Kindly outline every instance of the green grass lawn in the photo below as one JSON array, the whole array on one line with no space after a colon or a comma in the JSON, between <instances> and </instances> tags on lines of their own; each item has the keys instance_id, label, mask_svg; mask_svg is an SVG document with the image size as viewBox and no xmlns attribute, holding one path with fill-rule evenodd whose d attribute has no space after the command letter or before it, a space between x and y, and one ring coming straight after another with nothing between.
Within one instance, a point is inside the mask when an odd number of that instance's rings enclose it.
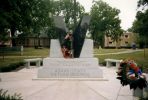
<instances>
[{"instance_id":1,"label":"green grass lawn","mask_svg":"<svg viewBox=\"0 0 148 100\"><path fill-rule=\"evenodd\" d=\"M23 55L26 56L38 56L45 57L49 56L49 48L36 49L32 48L25 48L24 51Z\"/></svg>"},{"instance_id":2,"label":"green grass lawn","mask_svg":"<svg viewBox=\"0 0 148 100\"><path fill-rule=\"evenodd\" d=\"M124 59L122 60L127 59L131 59L135 61L139 66L139 67L143 67L144 70L148 72L148 49L146 49L145 54L145 58L144 55L144 51L142 50L143 51L139 51L131 53L122 54L118 54L114 55L116 54L102 55L98 55L94 56L97 57L99 59L99 63L105 63L104 59L108 58L115 59ZM107 50L109 50L109 53L111 50L111 52L115 50L116 51L115 49L110 50L110 49L105 49L105 53ZM119 50L124 51L123 49L119 49Z\"/></svg>"},{"instance_id":3,"label":"green grass lawn","mask_svg":"<svg viewBox=\"0 0 148 100\"><path fill-rule=\"evenodd\" d=\"M49 54L49 48L38 49L30 48L24 48L23 55L21 56L20 57L20 53L17 53L13 54L13 53L5 55L4 58L4 61L2 56L0 56L0 67L4 65L9 65L9 64L18 62L22 61L27 58L35 58L39 57L44 58L48 56Z\"/></svg>"},{"instance_id":4,"label":"green grass lawn","mask_svg":"<svg viewBox=\"0 0 148 100\"><path fill-rule=\"evenodd\" d=\"M4 60L3 60L1 55L0 57L0 67L4 65L5 65L17 62L22 61L26 58L35 58L39 57L44 58L49 56L49 48L38 49L30 48L24 48L23 56L21 56L17 54L6 55ZM139 66L144 68L144 70L148 70L148 50L147 48L145 52L145 58L144 55L143 49L142 51L133 52L133 53L124 54L120 54L116 55L118 54L114 55L116 54L102 55L96 55L95 58L96 56L99 60L100 65L101 63L105 63L104 59L108 58L117 59L131 59L135 60L138 64ZM98 54L113 53L117 52L126 51L130 49L94 49L94 54Z\"/></svg>"},{"instance_id":5,"label":"green grass lawn","mask_svg":"<svg viewBox=\"0 0 148 100\"><path fill-rule=\"evenodd\" d=\"M98 54L111 53L119 52L128 50L130 49L94 49L94 54Z\"/></svg>"}]
</instances>

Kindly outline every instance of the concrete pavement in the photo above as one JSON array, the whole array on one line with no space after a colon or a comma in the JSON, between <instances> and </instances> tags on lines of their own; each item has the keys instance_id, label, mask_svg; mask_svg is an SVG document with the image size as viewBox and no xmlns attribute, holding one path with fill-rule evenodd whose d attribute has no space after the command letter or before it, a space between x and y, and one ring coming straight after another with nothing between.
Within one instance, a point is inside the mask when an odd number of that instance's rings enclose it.
<instances>
[{"instance_id":1,"label":"concrete pavement","mask_svg":"<svg viewBox=\"0 0 148 100\"><path fill-rule=\"evenodd\" d=\"M0 83L0 89L4 89L9 91L9 94L20 93L21 93L22 96L24 100L137 100L137 98L133 97L132 89L131 91L128 86L125 87L121 86L120 81L116 79L116 69L112 67L111 68L101 67L102 70L103 68L104 76L104 77L108 79L108 81L90 81L70 80L32 80L35 76L36 78L38 68L34 68L28 69L25 68L17 72L0 73L1 82Z\"/></svg>"}]
</instances>

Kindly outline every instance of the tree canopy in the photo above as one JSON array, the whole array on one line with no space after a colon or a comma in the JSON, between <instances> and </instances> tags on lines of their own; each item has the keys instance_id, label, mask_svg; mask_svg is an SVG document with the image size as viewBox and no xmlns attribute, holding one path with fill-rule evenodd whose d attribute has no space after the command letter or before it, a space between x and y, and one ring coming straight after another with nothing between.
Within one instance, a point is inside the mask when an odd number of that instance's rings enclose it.
<instances>
[{"instance_id":1,"label":"tree canopy","mask_svg":"<svg viewBox=\"0 0 148 100\"><path fill-rule=\"evenodd\" d=\"M6 33L9 28L13 37L15 37L15 32L18 31L25 35L21 35L26 37L26 34L32 34L38 37L39 36L41 32L47 32L50 39L51 38L56 38L57 36L54 29L54 25L52 17L55 16L59 15L64 17L64 20L67 26L70 30L74 30L75 26L83 15L86 14L84 8L80 3L75 0L24 0L2 0L0 4L0 29L0 33ZM120 12L119 10L111 7L107 4L104 2L100 0L101 1L96 1L92 7L91 10L90 14L92 18L90 27L90 31L92 35L95 42L99 42L102 45L103 41L104 34L109 35L110 35L113 40L117 41L122 32L121 33L120 22L121 22L118 16ZM15 46L15 40L16 39L12 38L12 41Z\"/></svg>"},{"instance_id":2,"label":"tree canopy","mask_svg":"<svg viewBox=\"0 0 148 100\"><path fill-rule=\"evenodd\" d=\"M54 5L55 9L54 12L53 10L54 15L60 15L64 17L65 21L66 24L68 28L73 29L74 27L74 20L76 17L76 25L77 23L83 15L85 12L84 7L78 2L77 1L75 5L74 2L74 0L59 0L61 1L56 1L54 2L55 6Z\"/></svg>"},{"instance_id":3,"label":"tree canopy","mask_svg":"<svg viewBox=\"0 0 148 100\"><path fill-rule=\"evenodd\" d=\"M15 38L15 34L16 30L17 30L23 33L37 32L39 30L43 27L47 26L49 21L49 1L47 0L2 0L0 4L0 14L1 12L0 19L0 23L1 21L0 28L0 33L4 33L6 31L4 30L10 29L13 38L14 36ZM13 45L15 45L14 40L12 37L12 41Z\"/></svg>"},{"instance_id":4,"label":"tree canopy","mask_svg":"<svg viewBox=\"0 0 148 100\"><path fill-rule=\"evenodd\" d=\"M6 33L7 30L10 29L12 36L13 37L15 37L15 34L16 30L24 34L28 34L32 33L37 35L35 36L39 36L41 30L44 30L49 33L48 34L49 37L54 38L56 37L56 35L54 31L54 26L52 16L56 15L60 15L64 16L67 26L72 29L73 28L74 18L75 17L79 20L82 15L84 12L84 7L77 2L75 6L72 0L61 0L57 1L53 0L2 0L0 4L0 27L0 33ZM74 11L74 5L76 8ZM13 39L12 37L12 42L14 42Z\"/></svg>"},{"instance_id":5,"label":"tree canopy","mask_svg":"<svg viewBox=\"0 0 148 100\"><path fill-rule=\"evenodd\" d=\"M148 5L148 0L139 0L138 3L137 7L138 6L139 7L143 6L144 7Z\"/></svg>"},{"instance_id":6,"label":"tree canopy","mask_svg":"<svg viewBox=\"0 0 148 100\"><path fill-rule=\"evenodd\" d=\"M133 28L135 32L139 33L139 35L143 35L148 37L148 18L147 20L148 16L148 10L147 10L144 12L138 11L136 17L136 19L133 24Z\"/></svg>"},{"instance_id":7,"label":"tree canopy","mask_svg":"<svg viewBox=\"0 0 148 100\"><path fill-rule=\"evenodd\" d=\"M131 31L132 31L139 34L139 39L140 37L139 41L140 39L139 43L142 45L146 44L145 45L148 43L148 8L147 10L148 5L148 1L146 0L139 0L137 5L138 9L140 7L144 8L142 10L138 10L136 15L136 19L133 23L133 25L131 29Z\"/></svg>"},{"instance_id":8,"label":"tree canopy","mask_svg":"<svg viewBox=\"0 0 148 100\"><path fill-rule=\"evenodd\" d=\"M109 36L115 41L117 41L119 37L122 33L122 31L120 25L121 22L118 15L119 15L120 11L118 9L114 8L113 8L106 3L101 0L97 1L95 1L94 4L91 9L91 17L92 17L90 29L93 39L93 40L101 45L103 45L103 40L105 33L108 37Z\"/></svg>"}]
</instances>

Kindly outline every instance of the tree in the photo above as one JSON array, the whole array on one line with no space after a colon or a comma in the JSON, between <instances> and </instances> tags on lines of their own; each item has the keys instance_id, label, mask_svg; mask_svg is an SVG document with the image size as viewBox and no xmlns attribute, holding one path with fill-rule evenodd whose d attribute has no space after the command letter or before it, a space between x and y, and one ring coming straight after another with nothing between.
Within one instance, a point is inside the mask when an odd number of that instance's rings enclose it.
<instances>
[{"instance_id":1,"label":"tree","mask_svg":"<svg viewBox=\"0 0 148 100\"><path fill-rule=\"evenodd\" d=\"M144 58L145 56L145 48L148 44L147 45L148 41L148 7L147 9L148 5L148 0L139 0L137 6L138 8L142 7L143 8L142 11L138 11L136 15L136 19L133 23L133 25L131 29L132 31L139 34L139 46L143 48L144 46Z\"/></svg>"},{"instance_id":2,"label":"tree","mask_svg":"<svg viewBox=\"0 0 148 100\"><path fill-rule=\"evenodd\" d=\"M111 29L111 33L106 34L110 36L112 40L116 42L116 49L120 47L119 41L122 34L123 34L124 30L123 31L120 27L116 27Z\"/></svg>"},{"instance_id":3,"label":"tree","mask_svg":"<svg viewBox=\"0 0 148 100\"><path fill-rule=\"evenodd\" d=\"M138 9L139 7L143 7L142 11L138 11L136 17L136 19L133 24L133 27L132 27L134 31L138 32L141 36L143 36L148 37L148 18L147 20L148 16L148 7L147 9L148 5L148 0L139 0L137 5Z\"/></svg>"},{"instance_id":4,"label":"tree","mask_svg":"<svg viewBox=\"0 0 148 100\"><path fill-rule=\"evenodd\" d=\"M139 0L138 3L137 7L138 6L139 7L143 6L144 7L148 5L148 0Z\"/></svg>"},{"instance_id":5,"label":"tree","mask_svg":"<svg viewBox=\"0 0 148 100\"><path fill-rule=\"evenodd\" d=\"M139 34L139 38L142 38L138 40L140 40L139 43L141 48L145 43L145 47L147 45L148 41L148 18L147 20L148 16L148 9L145 7L148 7L148 1L146 0L139 0L138 3L137 7L140 8L138 7L143 7L142 11L138 11L136 15L136 19L133 23L133 25L131 29L132 29L132 31ZM144 9L145 8L147 9Z\"/></svg>"},{"instance_id":6,"label":"tree","mask_svg":"<svg viewBox=\"0 0 148 100\"><path fill-rule=\"evenodd\" d=\"M7 41L8 43L9 38L10 40L10 36L9 32L10 34L9 30L5 30L4 32L0 34L0 45L4 46Z\"/></svg>"},{"instance_id":7,"label":"tree","mask_svg":"<svg viewBox=\"0 0 148 100\"><path fill-rule=\"evenodd\" d=\"M148 16L148 10L147 10L144 12L138 11L136 16L136 20L134 22L132 28L134 32L139 33L140 37L144 39L142 40L145 40L145 46L147 44L148 40L148 18L147 20Z\"/></svg>"},{"instance_id":8,"label":"tree","mask_svg":"<svg viewBox=\"0 0 148 100\"><path fill-rule=\"evenodd\" d=\"M72 0L61 0L59 1L54 1L54 8L53 15L59 16L59 15L64 17L65 22L68 28L72 30L76 27L74 27L74 22L76 16L77 21L76 19L76 25L77 23L84 14L85 11L83 6L78 2L76 2L76 6L74 5L74 1Z\"/></svg>"},{"instance_id":9,"label":"tree","mask_svg":"<svg viewBox=\"0 0 148 100\"><path fill-rule=\"evenodd\" d=\"M118 16L118 15L120 12L119 10L111 7L106 3L101 0L97 1L95 1L95 2L91 9L91 20L90 31L92 35L92 37L95 43L99 43L102 47L103 46L104 36L104 35L111 36L111 38L115 41L117 41L122 32L121 31L120 22L121 22Z\"/></svg>"},{"instance_id":10,"label":"tree","mask_svg":"<svg viewBox=\"0 0 148 100\"><path fill-rule=\"evenodd\" d=\"M35 35L37 39L38 37L38 42L37 46L40 46L40 38L41 32L47 28L48 27L52 27L52 23L51 16L49 16L49 13L51 13L51 10L53 7L50 0L36 0L35 4L36 3L37 4L32 5L32 21L31 30L33 31L31 31L34 35L34 37Z\"/></svg>"},{"instance_id":11,"label":"tree","mask_svg":"<svg viewBox=\"0 0 148 100\"><path fill-rule=\"evenodd\" d=\"M35 36L39 38L41 30L46 30L47 33L48 31L48 36L51 38L56 38L57 36L54 29L54 25L53 21L52 16L57 15L62 15L65 17L65 21L68 27L68 28L73 29L74 27L73 22L74 24L74 10L76 13L76 17L78 20L76 21L78 21L84 12L84 7L82 6L77 2L76 3L75 11L73 8L74 7L73 2L72 0L62 0L58 1L50 0L2 0L0 4L0 27L0 33L5 33L5 30L10 29L12 36L12 43L14 47L15 45L15 33L17 30L23 34L29 34L33 33ZM27 35L22 35L25 36Z\"/></svg>"},{"instance_id":12,"label":"tree","mask_svg":"<svg viewBox=\"0 0 148 100\"><path fill-rule=\"evenodd\" d=\"M11 33L13 38L12 37L12 42L13 46L16 45L15 42L15 38L14 40L16 30L17 30L23 33L38 32L38 30L39 30L44 27L47 26L49 21L48 20L50 7L49 6L49 0L2 0L0 4L0 14L1 12L0 18L0 22L3 22L0 25L0 33L3 33L5 29L10 29Z\"/></svg>"},{"instance_id":13,"label":"tree","mask_svg":"<svg viewBox=\"0 0 148 100\"><path fill-rule=\"evenodd\" d=\"M28 26L26 25L21 25L25 23L24 22L22 19L23 18L29 19L26 13L27 18L26 16L25 18L25 12L27 12L30 7L27 6L27 4L28 2L24 0L21 1L17 0L2 0L1 4L0 5L1 8L0 11L1 12L0 19L2 21L1 26L2 26L1 33L5 32L2 30L10 29L12 36L13 38L15 34L16 29L17 30L20 30L22 26ZM12 41L13 45L15 45L14 40L12 37ZM21 15L21 13L24 13L24 16Z\"/></svg>"}]
</instances>

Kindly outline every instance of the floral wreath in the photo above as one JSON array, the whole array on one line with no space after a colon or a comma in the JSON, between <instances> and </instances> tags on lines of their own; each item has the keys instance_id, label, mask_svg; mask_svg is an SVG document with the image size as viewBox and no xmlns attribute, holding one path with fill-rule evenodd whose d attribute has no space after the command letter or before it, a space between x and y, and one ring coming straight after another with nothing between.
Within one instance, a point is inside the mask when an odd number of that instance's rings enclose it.
<instances>
[{"instance_id":1,"label":"floral wreath","mask_svg":"<svg viewBox=\"0 0 148 100\"><path fill-rule=\"evenodd\" d=\"M117 79L119 79L122 85L122 86L129 85L130 87L130 89L134 89L134 90L138 87L141 89L145 88L146 87L147 87L146 75L144 73L143 74L141 70L133 60L125 60L121 62L117 72Z\"/></svg>"}]
</instances>

